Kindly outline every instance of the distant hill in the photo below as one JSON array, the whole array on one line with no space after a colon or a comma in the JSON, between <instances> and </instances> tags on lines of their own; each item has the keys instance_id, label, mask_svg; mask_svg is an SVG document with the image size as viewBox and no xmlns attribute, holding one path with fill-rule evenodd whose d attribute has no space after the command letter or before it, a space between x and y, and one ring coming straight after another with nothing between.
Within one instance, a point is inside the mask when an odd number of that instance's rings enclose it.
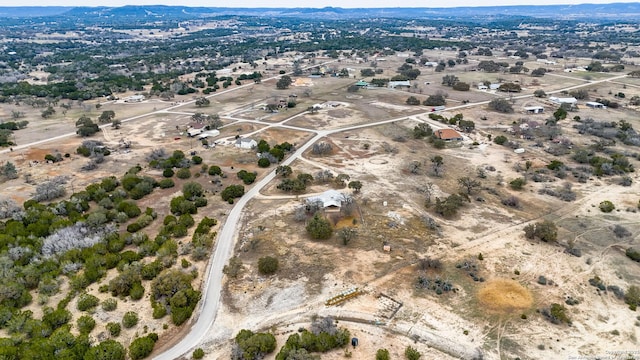
<instances>
[{"instance_id":1,"label":"distant hill","mask_svg":"<svg viewBox=\"0 0 640 360\"><path fill-rule=\"evenodd\" d=\"M169 6L156 5L150 6L92 7L0 7L0 17L21 18L59 16L63 15L68 18L99 17L108 18L151 19L156 18L180 20L227 15L271 16L340 19L369 17L406 18L434 18L449 19L462 18L479 21L486 18L521 16L540 18L565 19L578 20L582 19L619 20L629 20L640 19L640 3L613 3L611 4L548 5L496 6L444 8L383 8L349 9L332 7L318 8L236 8Z\"/></svg>"},{"instance_id":2,"label":"distant hill","mask_svg":"<svg viewBox=\"0 0 640 360\"><path fill-rule=\"evenodd\" d=\"M29 17L40 17L53 16L60 15L69 11L74 8L72 7L42 6L28 7L0 7L0 17L26 18Z\"/></svg>"}]
</instances>

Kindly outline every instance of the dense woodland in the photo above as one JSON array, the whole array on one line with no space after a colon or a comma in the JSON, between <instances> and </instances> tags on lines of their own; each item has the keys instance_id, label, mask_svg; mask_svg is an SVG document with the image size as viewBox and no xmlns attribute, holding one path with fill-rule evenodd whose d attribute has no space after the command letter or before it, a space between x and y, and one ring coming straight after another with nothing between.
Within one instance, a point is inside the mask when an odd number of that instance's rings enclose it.
<instances>
[{"instance_id":1,"label":"dense woodland","mask_svg":"<svg viewBox=\"0 0 640 360\"><path fill-rule=\"evenodd\" d=\"M191 178L191 166L198 162L201 172L205 167L197 157L188 159L178 150L170 156L157 151L152 158L152 165L166 169L163 180L139 175L140 167L134 167L121 177L105 178L70 196L64 201L66 177L58 177L39 185L33 198L21 206L4 198L0 207L0 253L0 327L8 336L1 339L0 356L4 359L50 359L62 357L66 359L124 359L127 352L117 339L122 329L137 327L138 313L125 313L122 321L107 324L109 339L97 342L90 340L89 335L97 324L93 316L97 308L107 312L114 311L121 301L140 301L148 291L154 318L168 317L175 326L189 319L200 297L200 291L193 288L192 281L197 274L190 261L203 261L208 257L215 235L211 230L218 222L205 216L197 224L194 219L199 207L208 205L202 186L195 181L183 181L182 195L172 199L168 216L158 220L156 210L151 208L141 209L138 204L146 195L174 187L172 168L187 174L177 179ZM132 342L127 350L131 359L147 357L158 337L155 333L148 333ZM85 291L94 283L98 284L100 292L112 295L102 301ZM42 307L42 316L36 316L30 308L36 304ZM117 275L108 282L104 279L108 271L116 271ZM194 226L191 240L184 239ZM214 174L218 167L212 166Z\"/></svg>"}]
</instances>

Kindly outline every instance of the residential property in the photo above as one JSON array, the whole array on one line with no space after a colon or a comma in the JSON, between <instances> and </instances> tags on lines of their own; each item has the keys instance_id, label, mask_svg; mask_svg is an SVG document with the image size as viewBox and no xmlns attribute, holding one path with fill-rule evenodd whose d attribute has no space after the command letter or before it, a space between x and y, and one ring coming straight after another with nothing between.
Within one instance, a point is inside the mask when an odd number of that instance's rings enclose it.
<instances>
[{"instance_id":1,"label":"residential property","mask_svg":"<svg viewBox=\"0 0 640 360\"><path fill-rule=\"evenodd\" d=\"M145 100L145 96L143 95L133 95L131 96L125 97L123 100L124 102L129 103L141 102Z\"/></svg>"},{"instance_id":2,"label":"residential property","mask_svg":"<svg viewBox=\"0 0 640 360\"><path fill-rule=\"evenodd\" d=\"M200 139L204 139L210 137L214 137L220 135L220 131L215 129L211 130L208 130L201 133L198 137Z\"/></svg>"},{"instance_id":3,"label":"residential property","mask_svg":"<svg viewBox=\"0 0 640 360\"><path fill-rule=\"evenodd\" d=\"M603 104L598 102L593 102L589 101L591 102L586 102L586 106L591 107L589 108L600 109L604 109L608 108Z\"/></svg>"},{"instance_id":4,"label":"residential property","mask_svg":"<svg viewBox=\"0 0 640 360\"><path fill-rule=\"evenodd\" d=\"M482 84L478 84L477 86L478 90L488 90L488 87L486 85Z\"/></svg>"},{"instance_id":5,"label":"residential property","mask_svg":"<svg viewBox=\"0 0 640 360\"><path fill-rule=\"evenodd\" d=\"M206 124L202 123L193 122L189 124L189 127L186 132L189 137L193 137L197 135L200 135L204 130L205 132L205 128Z\"/></svg>"},{"instance_id":6,"label":"residential property","mask_svg":"<svg viewBox=\"0 0 640 360\"><path fill-rule=\"evenodd\" d=\"M492 90L498 90L500 88L501 84L499 83L493 83L489 85L489 89Z\"/></svg>"},{"instance_id":7,"label":"residential property","mask_svg":"<svg viewBox=\"0 0 640 360\"><path fill-rule=\"evenodd\" d=\"M530 106L524 108L527 114L540 114L544 112L544 108L541 106Z\"/></svg>"},{"instance_id":8,"label":"residential property","mask_svg":"<svg viewBox=\"0 0 640 360\"><path fill-rule=\"evenodd\" d=\"M340 211L342 204L344 200L344 195L336 190L331 189L326 191L319 195L307 198L306 202L310 204L313 203L318 202L322 203L322 206L325 211L332 212Z\"/></svg>"},{"instance_id":9,"label":"residential property","mask_svg":"<svg viewBox=\"0 0 640 360\"><path fill-rule=\"evenodd\" d=\"M447 141L461 141L463 140L463 136L459 133L456 131L452 129L440 129L435 131L434 133L437 138Z\"/></svg>"},{"instance_id":10,"label":"residential property","mask_svg":"<svg viewBox=\"0 0 640 360\"><path fill-rule=\"evenodd\" d=\"M549 100L554 103L559 104L569 104L573 105L577 104L577 99L574 97L561 98L555 97L549 97Z\"/></svg>"},{"instance_id":11,"label":"residential property","mask_svg":"<svg viewBox=\"0 0 640 360\"><path fill-rule=\"evenodd\" d=\"M545 59L538 59L535 61L549 65L555 65L556 63L556 62L551 60Z\"/></svg>"},{"instance_id":12,"label":"residential property","mask_svg":"<svg viewBox=\"0 0 640 360\"><path fill-rule=\"evenodd\" d=\"M203 128L191 128L187 130L187 134L189 137L193 137L197 135L199 135L203 132Z\"/></svg>"},{"instance_id":13,"label":"residential property","mask_svg":"<svg viewBox=\"0 0 640 360\"><path fill-rule=\"evenodd\" d=\"M363 80L361 80L356 83L355 82L355 86L362 88L364 87L368 87L369 85L369 83Z\"/></svg>"},{"instance_id":14,"label":"residential property","mask_svg":"<svg viewBox=\"0 0 640 360\"><path fill-rule=\"evenodd\" d=\"M255 140L248 138L240 138L236 140L235 145L237 147L243 149L252 149L256 147L257 147L257 143Z\"/></svg>"},{"instance_id":15,"label":"residential property","mask_svg":"<svg viewBox=\"0 0 640 360\"><path fill-rule=\"evenodd\" d=\"M389 81L387 86L392 89L401 88L410 88L411 86L411 84L409 80L405 80L407 81Z\"/></svg>"}]
</instances>

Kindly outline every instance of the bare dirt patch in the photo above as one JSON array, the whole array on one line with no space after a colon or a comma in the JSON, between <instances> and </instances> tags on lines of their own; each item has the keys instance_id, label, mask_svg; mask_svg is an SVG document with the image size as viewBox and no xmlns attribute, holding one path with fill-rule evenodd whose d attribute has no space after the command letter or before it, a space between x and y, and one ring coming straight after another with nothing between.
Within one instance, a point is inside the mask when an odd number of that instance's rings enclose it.
<instances>
[{"instance_id":1,"label":"bare dirt patch","mask_svg":"<svg viewBox=\"0 0 640 360\"><path fill-rule=\"evenodd\" d=\"M533 298L530 292L516 281L507 279L494 279L487 282L478 290L477 295L478 299L483 306L497 313L504 313L508 314L517 311L525 310L531 307L533 303Z\"/></svg>"}]
</instances>

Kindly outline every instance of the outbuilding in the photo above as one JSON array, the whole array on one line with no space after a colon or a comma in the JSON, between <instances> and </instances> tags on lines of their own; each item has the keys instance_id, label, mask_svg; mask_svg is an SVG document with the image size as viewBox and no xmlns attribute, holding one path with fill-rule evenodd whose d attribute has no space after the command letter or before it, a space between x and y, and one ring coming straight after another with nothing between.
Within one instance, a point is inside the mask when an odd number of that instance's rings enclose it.
<instances>
[{"instance_id":1,"label":"outbuilding","mask_svg":"<svg viewBox=\"0 0 640 360\"><path fill-rule=\"evenodd\" d=\"M530 106L524 108L527 113L532 114L539 114L544 112L544 108L541 106Z\"/></svg>"},{"instance_id":2,"label":"outbuilding","mask_svg":"<svg viewBox=\"0 0 640 360\"><path fill-rule=\"evenodd\" d=\"M598 102L594 102L590 101L591 102L586 102L586 106L587 106L594 109L606 109L606 106L603 104Z\"/></svg>"}]
</instances>

